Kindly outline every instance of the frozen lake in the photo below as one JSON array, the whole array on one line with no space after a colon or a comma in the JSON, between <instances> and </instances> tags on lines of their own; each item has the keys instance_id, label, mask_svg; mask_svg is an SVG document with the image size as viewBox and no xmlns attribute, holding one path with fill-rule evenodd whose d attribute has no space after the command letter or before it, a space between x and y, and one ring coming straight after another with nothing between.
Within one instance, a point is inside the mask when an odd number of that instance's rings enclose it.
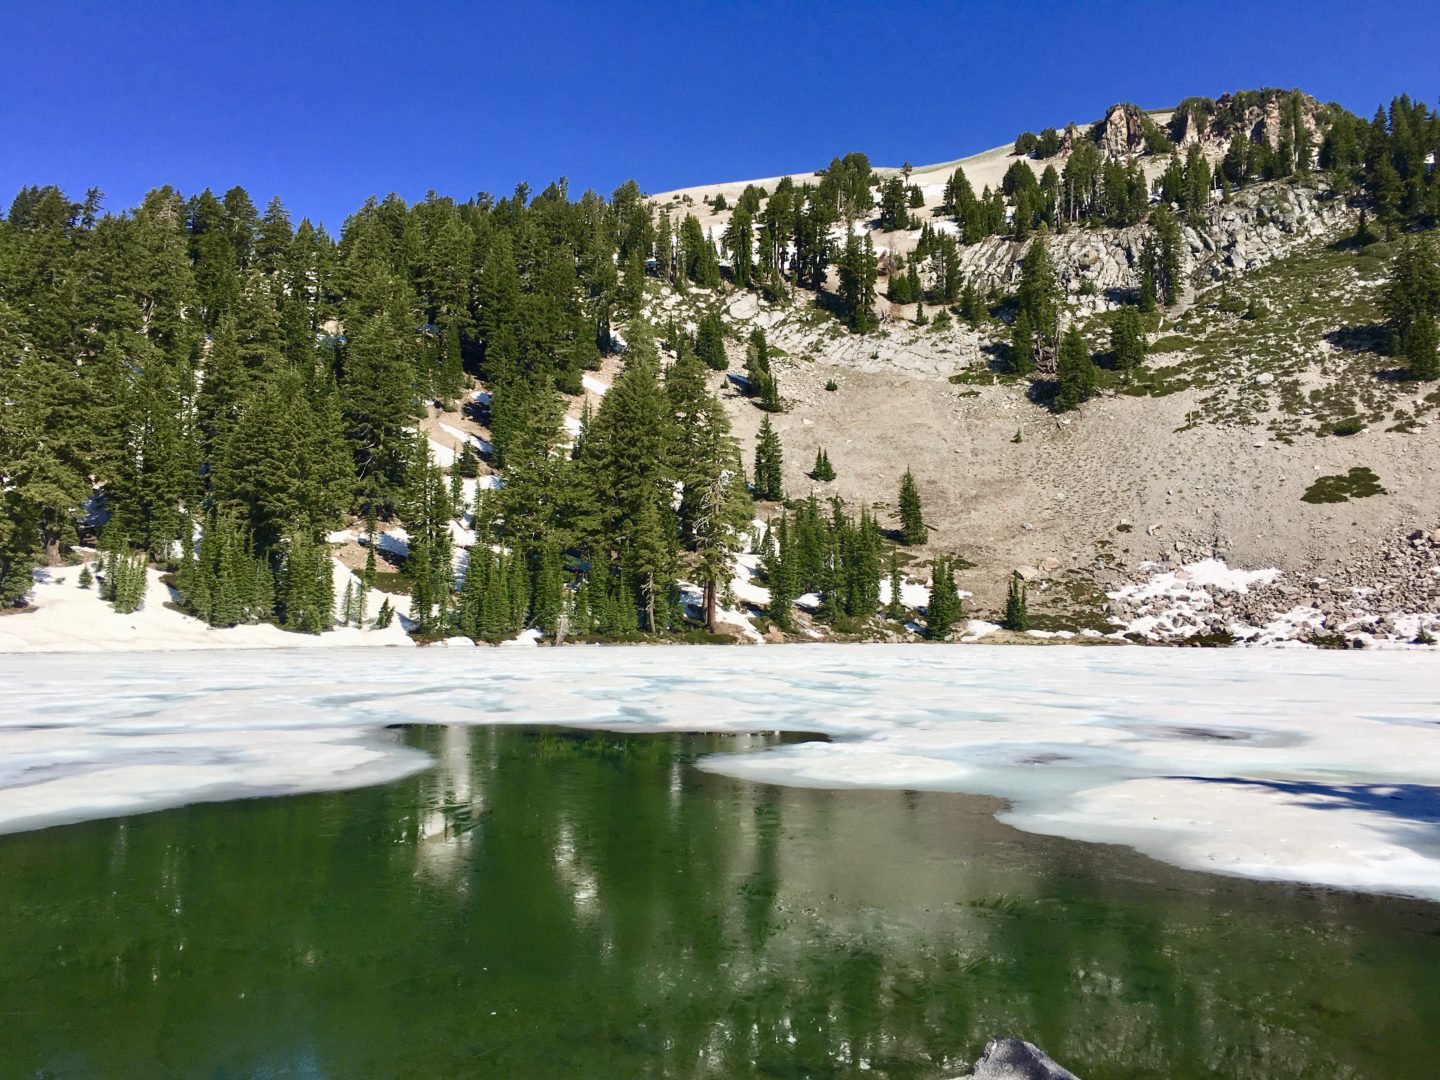
<instances>
[{"instance_id":1,"label":"frozen lake","mask_svg":"<svg viewBox=\"0 0 1440 1080\"><path fill-rule=\"evenodd\" d=\"M708 756L787 753L802 736L630 734L546 727L457 726L387 729L374 742L434 763L402 779L350 791L209 803L0 836L0 1076L349 1077L953 1077L995 1036L1010 1033L1039 1043L1086 1080L1206 1080L1235 1077L1387 1079L1431 1075L1440 1013L1440 909L1432 903L1182 871L1124 849L1020 832L995 820L996 799L934 792L784 787L735 779L693 767Z\"/></svg>"},{"instance_id":2,"label":"frozen lake","mask_svg":"<svg viewBox=\"0 0 1440 1080\"><path fill-rule=\"evenodd\" d=\"M388 725L559 725L635 731L804 731L829 738L701 758L698 767L750 781L823 788L855 787L964 792L1005 798L1000 820L1029 832L1123 845L1182 868L1440 900L1440 671L1429 654L864 645L748 648L656 647L455 651L297 651L0 656L0 832L14 832L208 801L355 788L394 780L429 767L430 756L385 734Z\"/></svg>"}]
</instances>

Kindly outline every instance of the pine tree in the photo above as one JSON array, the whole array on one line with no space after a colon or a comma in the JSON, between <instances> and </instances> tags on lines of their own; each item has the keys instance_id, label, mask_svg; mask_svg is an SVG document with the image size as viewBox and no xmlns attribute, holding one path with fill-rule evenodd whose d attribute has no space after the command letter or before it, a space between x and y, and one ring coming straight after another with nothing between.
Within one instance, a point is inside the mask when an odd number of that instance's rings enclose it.
<instances>
[{"instance_id":1,"label":"pine tree","mask_svg":"<svg viewBox=\"0 0 1440 1080\"><path fill-rule=\"evenodd\" d=\"M355 622L355 605L354 586L353 582L347 580L344 593L341 602L341 616L339 622L342 627L349 626Z\"/></svg>"},{"instance_id":2,"label":"pine tree","mask_svg":"<svg viewBox=\"0 0 1440 1080\"><path fill-rule=\"evenodd\" d=\"M903 617L905 608L902 601L903 589L903 579L900 568L897 549L892 548L889 569L889 600L886 610L887 616L898 621Z\"/></svg>"},{"instance_id":3,"label":"pine tree","mask_svg":"<svg viewBox=\"0 0 1440 1080\"><path fill-rule=\"evenodd\" d=\"M821 448L817 453L814 465L809 475L814 480L818 482L832 482L836 477L835 471L829 460L827 452Z\"/></svg>"},{"instance_id":4,"label":"pine tree","mask_svg":"<svg viewBox=\"0 0 1440 1080\"><path fill-rule=\"evenodd\" d=\"M1097 372L1089 351L1079 333L1078 329L1072 325L1062 337L1057 368L1058 382L1056 394L1056 407L1062 411L1071 410L1094 395L1097 387Z\"/></svg>"},{"instance_id":5,"label":"pine tree","mask_svg":"<svg viewBox=\"0 0 1440 1080\"><path fill-rule=\"evenodd\" d=\"M878 274L872 238L867 231L862 241L852 233L848 234L840 265L840 297L847 321L853 330L864 334L876 326L874 307L876 298L875 285Z\"/></svg>"},{"instance_id":6,"label":"pine tree","mask_svg":"<svg viewBox=\"0 0 1440 1080\"><path fill-rule=\"evenodd\" d=\"M1022 309L1017 314L1012 327L1007 366L1010 373L1021 377L1031 374L1034 370L1035 335L1029 314Z\"/></svg>"},{"instance_id":7,"label":"pine tree","mask_svg":"<svg viewBox=\"0 0 1440 1080\"><path fill-rule=\"evenodd\" d=\"M731 217L730 223L726 233L726 245L730 252L732 271L736 284L743 288L749 288L753 278L753 246L754 242L751 212L747 209L738 205Z\"/></svg>"},{"instance_id":8,"label":"pine tree","mask_svg":"<svg viewBox=\"0 0 1440 1080\"><path fill-rule=\"evenodd\" d=\"M699 359L712 369L718 371L724 371L729 367L724 344L724 327L720 316L712 311L700 317L695 346L695 352Z\"/></svg>"},{"instance_id":9,"label":"pine tree","mask_svg":"<svg viewBox=\"0 0 1440 1080\"><path fill-rule=\"evenodd\" d=\"M926 612L926 635L930 640L943 641L948 637L955 623L962 616L962 607L954 580L954 567L949 559L937 558L933 566L929 599Z\"/></svg>"},{"instance_id":10,"label":"pine tree","mask_svg":"<svg viewBox=\"0 0 1440 1080\"><path fill-rule=\"evenodd\" d=\"M548 636L553 636L559 631L564 610L564 580L561 554L556 543L552 539L543 545L535 558L535 569L532 590L535 626Z\"/></svg>"},{"instance_id":11,"label":"pine tree","mask_svg":"<svg viewBox=\"0 0 1440 1080\"><path fill-rule=\"evenodd\" d=\"M82 568L77 580L78 587L82 589L90 589L93 583L94 579L88 564L84 564Z\"/></svg>"},{"instance_id":12,"label":"pine tree","mask_svg":"<svg viewBox=\"0 0 1440 1080\"><path fill-rule=\"evenodd\" d=\"M1029 629L1030 625L1028 614L1028 600L1026 587L1017 574L1010 579L1008 588L1004 620L1003 624L1005 629L1017 632L1023 632Z\"/></svg>"},{"instance_id":13,"label":"pine tree","mask_svg":"<svg viewBox=\"0 0 1440 1080\"><path fill-rule=\"evenodd\" d=\"M1022 262L1021 275L1017 296L1017 323L1020 314L1026 316L1031 330L1043 346L1053 346L1056 342L1056 329L1060 299L1060 291L1048 249L1048 241L1044 235L1039 235L1030 245Z\"/></svg>"},{"instance_id":14,"label":"pine tree","mask_svg":"<svg viewBox=\"0 0 1440 1080\"><path fill-rule=\"evenodd\" d=\"M1181 251L1183 239L1179 223L1163 204L1152 215L1153 234L1147 241L1142 253L1141 311L1153 310L1155 301L1171 306L1179 299L1181 288Z\"/></svg>"},{"instance_id":15,"label":"pine tree","mask_svg":"<svg viewBox=\"0 0 1440 1080\"><path fill-rule=\"evenodd\" d=\"M335 601L332 565L326 545L310 534L308 525L300 524L286 534L282 549L282 560L278 601L281 613L281 623L287 629L304 633L321 633L333 626Z\"/></svg>"},{"instance_id":16,"label":"pine tree","mask_svg":"<svg viewBox=\"0 0 1440 1080\"><path fill-rule=\"evenodd\" d=\"M907 468L901 480L898 498L901 542L908 546L924 545L928 539L928 529L924 522L921 501L911 470Z\"/></svg>"},{"instance_id":17,"label":"pine tree","mask_svg":"<svg viewBox=\"0 0 1440 1080\"><path fill-rule=\"evenodd\" d=\"M1436 320L1440 313L1440 264L1433 245L1426 240L1414 240L1402 247L1395 259L1382 299L1382 307L1391 327L1393 338L1392 353L1406 359L1412 378L1428 380L1440 377L1440 361L1436 354Z\"/></svg>"},{"instance_id":18,"label":"pine tree","mask_svg":"<svg viewBox=\"0 0 1440 1080\"><path fill-rule=\"evenodd\" d=\"M1126 305L1121 308L1112 324L1111 337L1111 346L1117 370L1128 373L1141 366L1144 359L1146 346L1139 310L1133 306Z\"/></svg>"},{"instance_id":19,"label":"pine tree","mask_svg":"<svg viewBox=\"0 0 1440 1080\"><path fill-rule=\"evenodd\" d=\"M1431 380L1440 379L1440 336L1437 332L1436 316L1427 310L1418 314L1412 321L1402 341L1402 353L1407 362L1408 371L1411 377L1420 380Z\"/></svg>"},{"instance_id":20,"label":"pine tree","mask_svg":"<svg viewBox=\"0 0 1440 1080\"><path fill-rule=\"evenodd\" d=\"M772 619L783 631L789 632L794 629L793 614L793 603L798 594L796 575L796 559L787 518L783 513L771 533L772 541L767 544L766 558L763 566L770 594L769 612Z\"/></svg>"},{"instance_id":21,"label":"pine tree","mask_svg":"<svg viewBox=\"0 0 1440 1080\"><path fill-rule=\"evenodd\" d=\"M766 415L762 420L757 439L754 463L754 495L757 500L777 501L783 498L783 463L781 443Z\"/></svg>"},{"instance_id":22,"label":"pine tree","mask_svg":"<svg viewBox=\"0 0 1440 1080\"><path fill-rule=\"evenodd\" d=\"M770 364L770 351L763 328L757 327L752 330L748 343L745 368L746 376L745 392L747 396L761 398L760 407L766 411L778 411L778 397L773 373Z\"/></svg>"}]
</instances>

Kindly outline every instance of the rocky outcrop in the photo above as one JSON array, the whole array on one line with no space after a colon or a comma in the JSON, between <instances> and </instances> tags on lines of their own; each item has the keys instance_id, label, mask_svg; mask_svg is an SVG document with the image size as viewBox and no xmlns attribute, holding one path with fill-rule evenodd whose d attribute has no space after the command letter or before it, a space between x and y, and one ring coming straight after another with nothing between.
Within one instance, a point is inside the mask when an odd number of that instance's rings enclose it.
<instances>
[{"instance_id":1,"label":"rocky outcrop","mask_svg":"<svg viewBox=\"0 0 1440 1080\"><path fill-rule=\"evenodd\" d=\"M1146 146L1146 138L1143 112L1135 105L1126 103L1112 106L1106 115L1099 141L1100 149L1109 158L1123 161L1144 153Z\"/></svg>"},{"instance_id":2,"label":"rocky outcrop","mask_svg":"<svg viewBox=\"0 0 1440 1080\"><path fill-rule=\"evenodd\" d=\"M1272 146L1278 146L1283 135L1285 101L1291 95L1276 91L1267 91L1264 97L1251 93L1233 97L1227 94L1212 102L1205 99L1189 99L1178 107L1169 125L1169 135L1182 150L1197 144L1213 155L1222 154L1237 134L1253 143L1267 143ZM1323 106L1312 96L1300 94L1299 105L1302 119L1311 139L1312 153L1318 149L1323 135Z\"/></svg>"},{"instance_id":3,"label":"rocky outcrop","mask_svg":"<svg viewBox=\"0 0 1440 1080\"><path fill-rule=\"evenodd\" d=\"M1183 228L1182 276L1191 281L1214 280L1232 272L1250 270L1291 253L1303 244L1332 235L1353 224L1353 212L1324 185L1308 186L1276 182L1245 189L1227 203L1214 203L1200 224ZM1074 229L1048 238L1058 280L1080 310L1098 310L1112 306L1138 289L1140 256L1150 232L1148 225L1119 229ZM1010 292L1019 281L1020 265L1029 244L997 237L960 248L961 273L979 288Z\"/></svg>"},{"instance_id":4,"label":"rocky outcrop","mask_svg":"<svg viewBox=\"0 0 1440 1080\"><path fill-rule=\"evenodd\" d=\"M1079 1080L1076 1076L1055 1062L1034 1044L1015 1038L998 1038L990 1041L968 1076L969 1080Z\"/></svg>"}]
</instances>

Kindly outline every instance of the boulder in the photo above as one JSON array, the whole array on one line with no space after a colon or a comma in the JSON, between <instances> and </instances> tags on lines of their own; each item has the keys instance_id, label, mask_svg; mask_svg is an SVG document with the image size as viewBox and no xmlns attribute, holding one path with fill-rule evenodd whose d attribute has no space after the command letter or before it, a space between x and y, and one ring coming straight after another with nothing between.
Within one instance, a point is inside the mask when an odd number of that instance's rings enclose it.
<instances>
[{"instance_id":1,"label":"boulder","mask_svg":"<svg viewBox=\"0 0 1440 1080\"><path fill-rule=\"evenodd\" d=\"M969 1075L970 1080L1080 1080L1076 1076L1055 1062L1034 1044L1016 1038L1009 1037L990 1040Z\"/></svg>"}]
</instances>

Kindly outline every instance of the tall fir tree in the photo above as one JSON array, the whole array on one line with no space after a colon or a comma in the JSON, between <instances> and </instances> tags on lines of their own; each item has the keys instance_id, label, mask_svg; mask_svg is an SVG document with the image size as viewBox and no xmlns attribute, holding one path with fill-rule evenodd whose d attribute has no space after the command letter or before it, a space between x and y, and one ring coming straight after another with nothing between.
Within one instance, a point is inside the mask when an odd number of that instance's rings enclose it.
<instances>
[{"instance_id":1,"label":"tall fir tree","mask_svg":"<svg viewBox=\"0 0 1440 1080\"><path fill-rule=\"evenodd\" d=\"M929 532L924 520L920 496L911 470L907 468L901 480L898 498L898 512L900 520L900 532L901 542L908 546L917 546L925 544L928 540Z\"/></svg>"}]
</instances>

